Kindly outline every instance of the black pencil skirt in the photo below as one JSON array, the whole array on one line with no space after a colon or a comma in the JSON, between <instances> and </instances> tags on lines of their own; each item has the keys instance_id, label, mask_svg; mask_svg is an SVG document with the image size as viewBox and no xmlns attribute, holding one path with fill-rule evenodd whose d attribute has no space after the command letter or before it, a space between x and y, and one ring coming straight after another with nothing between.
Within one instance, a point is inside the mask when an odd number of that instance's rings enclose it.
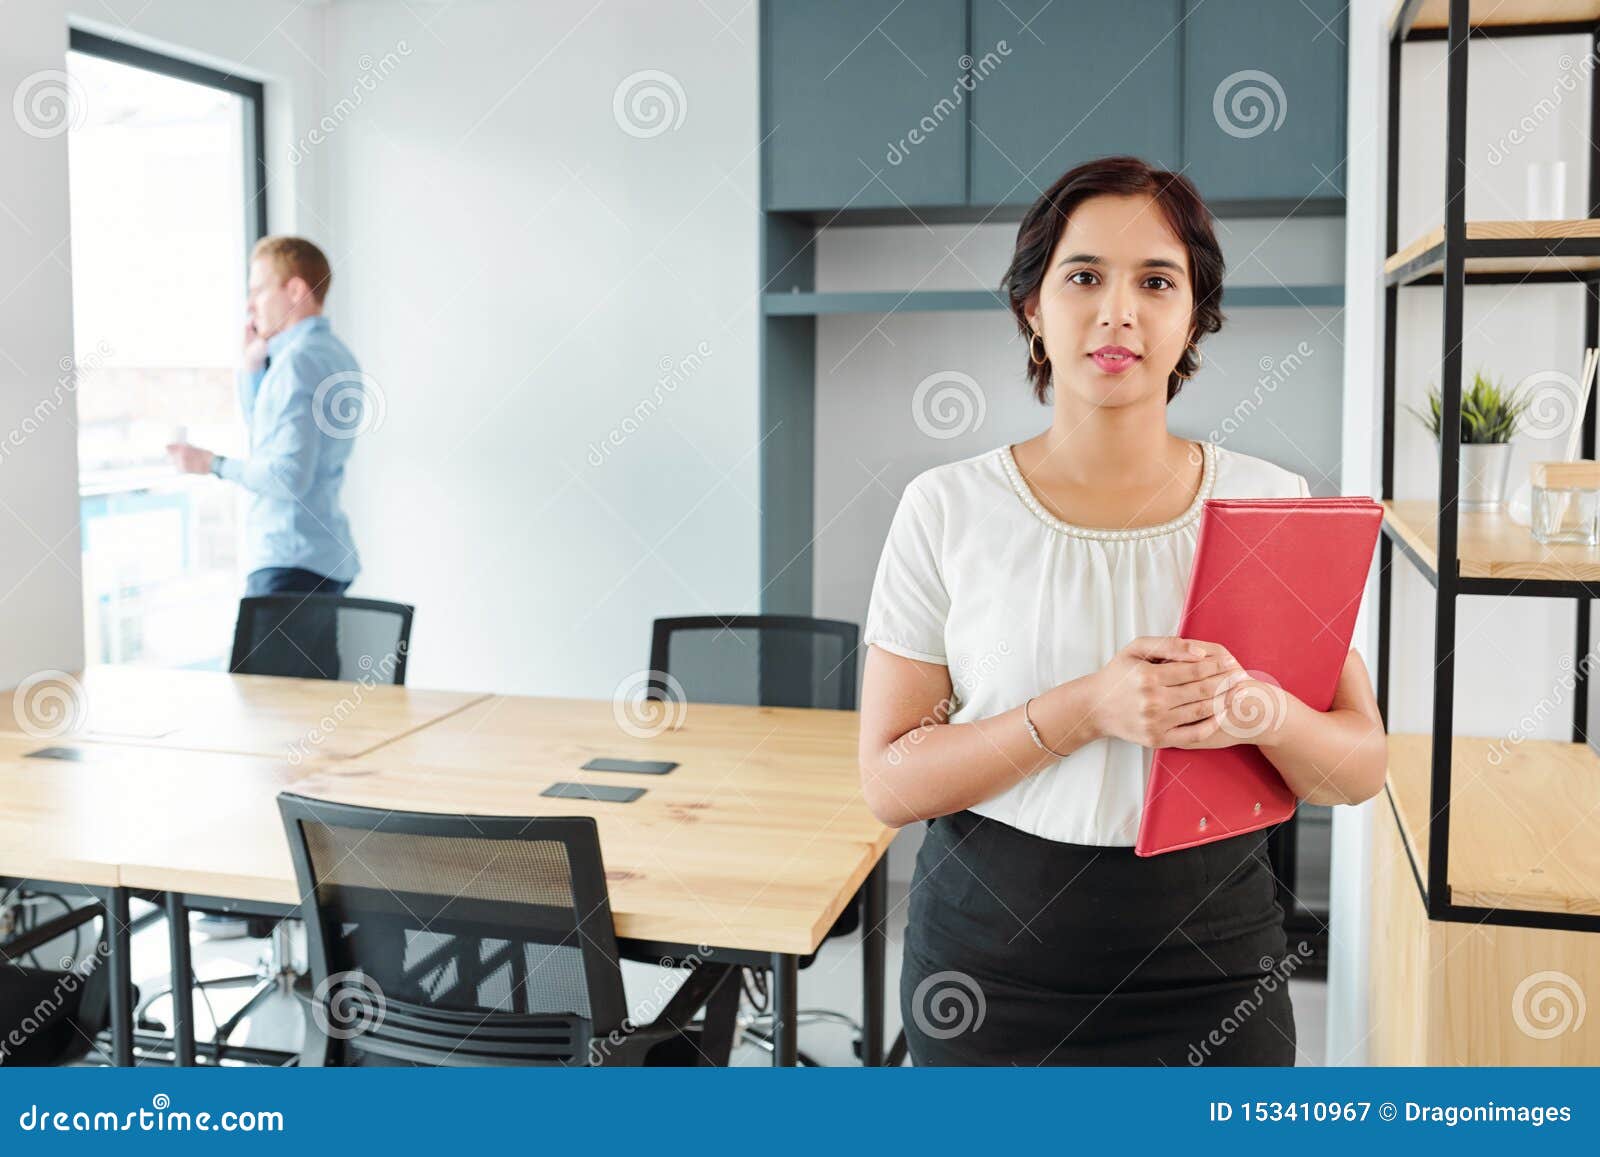
<instances>
[{"instance_id":1,"label":"black pencil skirt","mask_svg":"<svg viewBox=\"0 0 1600 1157\"><path fill-rule=\"evenodd\" d=\"M929 822L911 886L900 997L910 1057L918 1065L1294 1065L1296 1031L1287 977L1293 970L1265 845L1266 830L1144 859L1128 847L1086 846L1045 839L964 810Z\"/></svg>"}]
</instances>

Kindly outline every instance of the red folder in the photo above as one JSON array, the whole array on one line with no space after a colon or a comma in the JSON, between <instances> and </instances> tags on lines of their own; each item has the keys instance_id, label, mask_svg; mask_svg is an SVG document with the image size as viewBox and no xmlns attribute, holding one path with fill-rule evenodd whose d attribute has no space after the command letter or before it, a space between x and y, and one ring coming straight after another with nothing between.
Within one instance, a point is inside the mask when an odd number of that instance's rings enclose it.
<instances>
[{"instance_id":1,"label":"red folder","mask_svg":"<svg viewBox=\"0 0 1600 1157\"><path fill-rule=\"evenodd\" d=\"M1205 501L1178 636L1222 644L1253 678L1265 677L1318 711L1329 710L1344 665L1382 521L1382 505L1367 497L1214 500ZM1298 800L1257 746L1247 742L1224 748L1201 750L1159 748L1153 758L1135 850L1142 857L1188 848L1275 825L1292 818ZM1266 729L1277 706L1268 695L1238 712L1234 725L1247 732Z\"/></svg>"}]
</instances>

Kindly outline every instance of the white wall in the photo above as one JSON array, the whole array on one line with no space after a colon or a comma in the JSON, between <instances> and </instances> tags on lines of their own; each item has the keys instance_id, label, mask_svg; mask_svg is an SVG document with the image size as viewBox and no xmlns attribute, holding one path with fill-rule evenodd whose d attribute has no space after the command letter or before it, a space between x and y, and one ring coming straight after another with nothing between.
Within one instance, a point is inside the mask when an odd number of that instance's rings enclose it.
<instances>
[{"instance_id":1,"label":"white wall","mask_svg":"<svg viewBox=\"0 0 1600 1157\"><path fill-rule=\"evenodd\" d=\"M69 23L266 82L270 228L307 234L328 248L337 271L329 312L383 392L384 417L353 458L350 510L366 566L355 591L417 603L411 678L419 684L605 696L647 660L648 620L656 614L755 608L757 587L756 334L756 9L727 2L670 9L637 1L591 7L519 4L253 3L154 0L125 21L109 6L57 2L6 6L0 43L0 93L10 96L26 76L63 68ZM43 668L82 663L74 415L57 363L71 352L66 136L30 137L6 119L0 136L0 266L0 342L0 435L18 428L52 392L65 402L0 459L0 622L9 644L0 659L0 686ZM653 135L651 91L666 91L675 126Z\"/></svg>"},{"instance_id":2,"label":"white wall","mask_svg":"<svg viewBox=\"0 0 1600 1157\"><path fill-rule=\"evenodd\" d=\"M10 686L35 670L77 667L82 659L76 484L76 433L68 373L72 350L68 235L67 158L65 135L40 138L25 133L11 114L11 96L30 75L64 68L66 29L58 10L49 4L6 8L0 44L0 92L6 96L4 120L0 120L0 285L0 638L0 686Z\"/></svg>"},{"instance_id":3,"label":"white wall","mask_svg":"<svg viewBox=\"0 0 1600 1157\"><path fill-rule=\"evenodd\" d=\"M417 604L410 679L420 685L606 697L647 662L649 620L660 614L756 609L758 512L756 407L757 47L754 4L662 5L633 0L598 7L505 2L443 6L340 2L328 10L326 66L329 109L351 99L318 152L327 167L336 324L382 392L385 417L359 444L351 464L350 515L365 569L352 592ZM641 137L654 123L616 113L618 87L642 70L658 70L675 127Z\"/></svg>"},{"instance_id":4,"label":"white wall","mask_svg":"<svg viewBox=\"0 0 1600 1157\"><path fill-rule=\"evenodd\" d=\"M321 6L261 0L241 19L241 9L195 0L152 0L124 21L109 6L40 0L5 6L0 18L0 239L0 575L0 686L10 686L37 670L77 668L83 660L75 405L71 372L72 336L67 140L63 127L72 114L70 89L63 77L70 24L269 82L268 125L272 178L268 211L274 228L292 229L316 212L316 165L291 170L285 159L288 127L320 101ZM15 113L19 96L26 111L20 120Z\"/></svg>"},{"instance_id":5,"label":"white wall","mask_svg":"<svg viewBox=\"0 0 1600 1157\"><path fill-rule=\"evenodd\" d=\"M1349 15L1348 137L1345 182L1347 198L1346 237L1345 377L1343 493L1379 495L1381 490L1383 264L1386 258L1384 212L1386 137L1383 115L1387 76L1387 22L1390 9L1384 0L1353 0ZM1332 1065L1366 1064L1368 922L1370 918L1371 824L1381 797L1362 806L1334 808L1331 849L1329 951L1325 1063ZM1376 679L1376 624L1377 568L1375 564L1352 640ZM1394 638L1401 638L1399 618Z\"/></svg>"}]
</instances>

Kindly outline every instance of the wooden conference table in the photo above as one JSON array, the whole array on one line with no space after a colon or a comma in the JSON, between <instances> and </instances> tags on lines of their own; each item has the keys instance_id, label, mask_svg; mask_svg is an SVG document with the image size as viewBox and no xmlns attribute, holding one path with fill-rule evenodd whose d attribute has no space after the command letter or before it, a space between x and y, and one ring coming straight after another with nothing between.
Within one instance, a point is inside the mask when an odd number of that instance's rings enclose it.
<instances>
[{"instance_id":1,"label":"wooden conference table","mask_svg":"<svg viewBox=\"0 0 1600 1157\"><path fill-rule=\"evenodd\" d=\"M797 959L815 950L844 907L862 893L865 1064L882 1063L887 848L895 832L873 818L859 795L855 713L687 703L664 721L632 720L612 702L421 691L408 688L153 669L100 667L72 677L70 713L47 726L9 691L0 710L0 877L77 886L102 900L110 916L114 1060L133 1063L127 932L130 893L164 900L171 926L175 976L188 972L187 912L195 907L262 915L297 914L300 898L275 800L280 790L365 806L456 814L593 816L597 820L617 937L652 956L697 954L723 965L753 965L772 969L776 1064L796 1063ZM646 794L628 804L540 796L551 782L643 787ZM579 765L594 757L677 761L667 775L583 771ZM181 1064L194 1058L190 990L180 985L175 995L176 1049Z\"/></svg>"}]
</instances>

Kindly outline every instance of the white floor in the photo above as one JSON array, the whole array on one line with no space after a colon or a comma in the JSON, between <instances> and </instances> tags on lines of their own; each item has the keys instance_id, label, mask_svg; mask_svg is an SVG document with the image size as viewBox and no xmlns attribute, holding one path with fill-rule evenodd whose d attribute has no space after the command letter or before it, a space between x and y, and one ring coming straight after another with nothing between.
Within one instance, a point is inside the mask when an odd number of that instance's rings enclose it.
<instances>
[{"instance_id":1,"label":"white floor","mask_svg":"<svg viewBox=\"0 0 1600 1157\"><path fill-rule=\"evenodd\" d=\"M825 943L811 967L800 972L800 1009L831 1009L859 1021L862 1008L861 948L858 936ZM1314 1066L1324 1064L1326 985L1322 981L1292 979L1289 988L1296 1013L1299 1065ZM297 1049L301 1034L300 1009L293 996L274 998L234 1036L235 1043L288 1050ZM262 943L242 940L213 941L194 937L195 969L202 978L249 972L262 956ZM898 993L902 939L906 921L905 884L890 885L886 985L886 1042L893 1040L900 1026ZM167 984L167 926L159 921L134 937L134 976L146 995ZM856 1065L849 1028L837 1024L823 1022L802 1025L799 1048L820 1065ZM624 961L624 982L636 1016L648 1019L663 993L663 969ZM218 1019L225 1019L243 1003L249 988L211 990L207 995ZM771 1057L754 1043L744 1042L737 1048L732 1062L737 1065L767 1065ZM207 999L196 996L196 1016L201 1037L209 1036ZM151 1006L151 1014L165 1023L171 1014L165 998Z\"/></svg>"}]
</instances>

